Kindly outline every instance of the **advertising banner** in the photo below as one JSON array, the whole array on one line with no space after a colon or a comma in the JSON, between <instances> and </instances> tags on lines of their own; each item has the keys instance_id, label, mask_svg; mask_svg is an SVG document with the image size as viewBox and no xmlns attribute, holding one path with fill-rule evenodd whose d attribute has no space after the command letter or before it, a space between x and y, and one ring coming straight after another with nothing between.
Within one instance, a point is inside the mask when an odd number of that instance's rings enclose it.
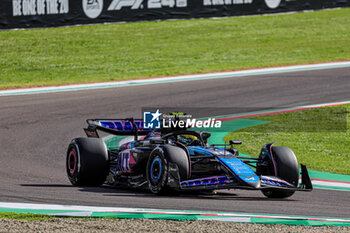
<instances>
[{"instance_id":1,"label":"advertising banner","mask_svg":"<svg viewBox=\"0 0 350 233\"><path fill-rule=\"evenodd\" d=\"M217 17L275 13L341 7L350 7L350 0L1 0L0 9L0 29L19 28L52 27L69 25L102 23L115 22L125 22L155 20L172 19L198 18Z\"/></svg>"}]
</instances>

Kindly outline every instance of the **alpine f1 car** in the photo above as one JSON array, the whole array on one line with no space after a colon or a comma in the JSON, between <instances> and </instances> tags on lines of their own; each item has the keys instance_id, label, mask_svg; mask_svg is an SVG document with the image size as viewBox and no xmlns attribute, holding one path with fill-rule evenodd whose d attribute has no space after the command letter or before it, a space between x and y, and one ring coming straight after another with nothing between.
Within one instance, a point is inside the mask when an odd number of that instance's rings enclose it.
<instances>
[{"instance_id":1,"label":"alpine f1 car","mask_svg":"<svg viewBox=\"0 0 350 233\"><path fill-rule=\"evenodd\" d=\"M73 139L69 145L66 160L66 169L69 180L75 186L99 186L103 184L136 188L147 188L155 194L168 194L179 191L197 190L201 191L223 189L236 189L261 190L264 195L270 198L284 198L289 197L297 191L312 191L312 185L306 166L301 164L301 178L299 183L299 168L297 160L292 150L286 147L276 146L272 143L264 145L258 158L244 156L240 156L238 150L233 147L236 143L241 145L241 141L231 141L227 144L208 145L208 138L212 136L210 132L185 129L178 129L166 130L158 129L152 130L143 128L143 120L126 119L120 120L95 120L87 120L88 126L85 131L88 137Z\"/></svg>"}]
</instances>

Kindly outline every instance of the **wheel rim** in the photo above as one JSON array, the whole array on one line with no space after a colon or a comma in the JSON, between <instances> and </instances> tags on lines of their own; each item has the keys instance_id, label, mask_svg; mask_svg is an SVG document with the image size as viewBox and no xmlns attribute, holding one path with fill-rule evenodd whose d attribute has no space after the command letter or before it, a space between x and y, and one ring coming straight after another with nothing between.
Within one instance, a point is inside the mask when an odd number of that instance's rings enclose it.
<instances>
[{"instance_id":1,"label":"wheel rim","mask_svg":"<svg viewBox=\"0 0 350 233\"><path fill-rule=\"evenodd\" d=\"M67 164L70 176L71 175L73 175L76 170L77 166L77 159L76 154L74 150L71 150L71 151L68 156Z\"/></svg>"},{"instance_id":2,"label":"wheel rim","mask_svg":"<svg viewBox=\"0 0 350 233\"><path fill-rule=\"evenodd\" d=\"M161 176L162 170L162 166L160 158L156 157L152 162L151 166L150 171L151 180L155 182L159 181L159 180Z\"/></svg>"}]
</instances>

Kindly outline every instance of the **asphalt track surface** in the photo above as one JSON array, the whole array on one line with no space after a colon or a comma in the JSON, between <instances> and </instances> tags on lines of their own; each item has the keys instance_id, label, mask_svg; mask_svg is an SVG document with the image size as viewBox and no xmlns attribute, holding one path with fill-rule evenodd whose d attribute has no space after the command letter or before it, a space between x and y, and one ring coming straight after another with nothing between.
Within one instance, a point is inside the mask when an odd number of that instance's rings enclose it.
<instances>
[{"instance_id":1,"label":"asphalt track surface","mask_svg":"<svg viewBox=\"0 0 350 233\"><path fill-rule=\"evenodd\" d=\"M65 172L65 155L67 146L72 138L84 136L82 128L86 126L85 118L103 118L140 117L142 107L229 107L234 110L240 107L260 108L296 106L350 100L350 68L340 68L327 70L295 72L223 79L195 81L116 88L45 94L0 97L0 201L38 203L45 203L121 207L131 207L164 209L238 212L350 218L350 196L348 192L342 191L315 190L310 193L299 192L290 198L283 200L273 200L265 198L259 191L249 191L233 190L228 192L221 191L216 195L197 195L187 194L169 197L158 197L148 192L104 187L99 188L83 187L71 187Z\"/></svg>"}]
</instances>

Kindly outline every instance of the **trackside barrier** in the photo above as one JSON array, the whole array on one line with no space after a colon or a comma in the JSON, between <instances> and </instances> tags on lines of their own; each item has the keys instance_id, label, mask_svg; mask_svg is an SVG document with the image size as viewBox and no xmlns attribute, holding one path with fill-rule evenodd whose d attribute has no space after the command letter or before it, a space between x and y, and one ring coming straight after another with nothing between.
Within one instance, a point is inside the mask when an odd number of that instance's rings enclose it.
<instances>
[{"instance_id":1,"label":"trackside barrier","mask_svg":"<svg viewBox=\"0 0 350 233\"><path fill-rule=\"evenodd\" d=\"M174 19L218 17L276 13L344 7L350 7L350 0L1 0L0 11L0 29L22 28L45 27L52 27L70 25L122 22Z\"/></svg>"}]
</instances>

